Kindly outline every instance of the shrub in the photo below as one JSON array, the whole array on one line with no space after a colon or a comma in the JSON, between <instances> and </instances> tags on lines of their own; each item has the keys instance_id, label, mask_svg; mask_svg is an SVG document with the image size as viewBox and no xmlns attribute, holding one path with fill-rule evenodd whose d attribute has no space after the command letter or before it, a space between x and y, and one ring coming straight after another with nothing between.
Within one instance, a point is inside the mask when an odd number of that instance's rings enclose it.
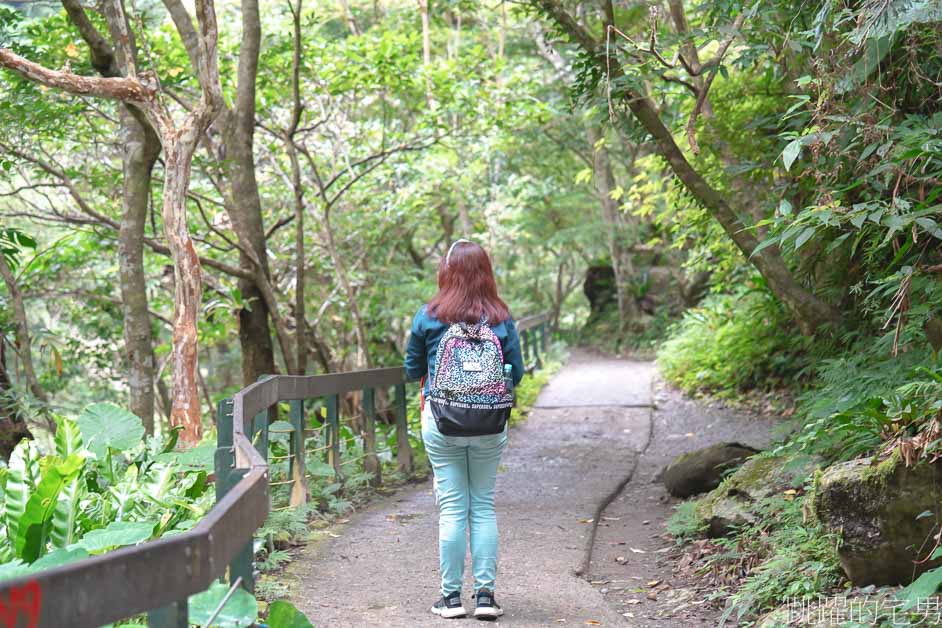
<instances>
[{"instance_id":1,"label":"shrub","mask_svg":"<svg viewBox=\"0 0 942 628\"><path fill-rule=\"evenodd\" d=\"M792 334L788 316L777 300L765 289L752 289L733 294L714 294L707 297L701 306L687 311L681 320L671 327L668 338L658 352L657 360L663 376L686 392L707 392L721 395L730 395L753 388L766 388L800 372L806 361L803 352L805 340Z\"/></svg>"}]
</instances>

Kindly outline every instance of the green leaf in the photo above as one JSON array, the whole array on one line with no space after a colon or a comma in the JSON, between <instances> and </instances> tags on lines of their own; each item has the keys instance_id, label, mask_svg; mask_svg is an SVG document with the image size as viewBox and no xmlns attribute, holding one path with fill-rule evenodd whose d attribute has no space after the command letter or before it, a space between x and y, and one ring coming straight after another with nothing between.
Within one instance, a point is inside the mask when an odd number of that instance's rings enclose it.
<instances>
[{"instance_id":1,"label":"green leaf","mask_svg":"<svg viewBox=\"0 0 942 628\"><path fill-rule=\"evenodd\" d=\"M126 521L113 521L107 527L90 531L77 543L71 547L81 548L90 553L100 552L111 548L137 544L150 539L157 524L155 521L134 522Z\"/></svg>"},{"instance_id":2,"label":"green leaf","mask_svg":"<svg viewBox=\"0 0 942 628\"><path fill-rule=\"evenodd\" d=\"M63 417L56 417L57 430L55 436L55 442L56 452L59 456L64 458L82 449L82 435L77 423L73 420Z\"/></svg>"},{"instance_id":3,"label":"green leaf","mask_svg":"<svg viewBox=\"0 0 942 628\"><path fill-rule=\"evenodd\" d=\"M796 138L789 143L784 149L782 153L783 164L788 171L791 166L800 154L802 147L802 138Z\"/></svg>"},{"instance_id":4,"label":"green leaf","mask_svg":"<svg viewBox=\"0 0 942 628\"><path fill-rule=\"evenodd\" d=\"M926 572L906 587L897 593L897 598L904 601L903 607L899 610L904 611L908 610L916 606L919 601L928 599L934 596L940 585L942 585L942 566Z\"/></svg>"},{"instance_id":5,"label":"green leaf","mask_svg":"<svg viewBox=\"0 0 942 628\"><path fill-rule=\"evenodd\" d=\"M0 564L0 581L16 578L28 574L31 566L19 559L14 559L12 561Z\"/></svg>"},{"instance_id":6,"label":"green leaf","mask_svg":"<svg viewBox=\"0 0 942 628\"><path fill-rule=\"evenodd\" d=\"M172 463L187 470L200 471L198 470L214 471L215 443L207 442L187 450L176 452L169 452L158 455L156 459L159 462L165 462Z\"/></svg>"},{"instance_id":7,"label":"green leaf","mask_svg":"<svg viewBox=\"0 0 942 628\"><path fill-rule=\"evenodd\" d=\"M54 547L66 547L74 542L77 529L79 515L81 511L81 501L85 493L85 484L81 473L62 488L52 517L50 539Z\"/></svg>"},{"instance_id":8,"label":"green leaf","mask_svg":"<svg viewBox=\"0 0 942 628\"><path fill-rule=\"evenodd\" d=\"M59 548L47 554L36 561L30 567L30 571L39 571L44 569L48 569L89 557L88 552L79 547L74 547L70 548Z\"/></svg>"},{"instance_id":9,"label":"green leaf","mask_svg":"<svg viewBox=\"0 0 942 628\"><path fill-rule=\"evenodd\" d=\"M84 465L85 461L81 455L74 454L64 459L57 456L46 456L40 462L42 478L27 502L26 509L17 529L15 549L19 557L32 563L44 553L50 530L50 524L57 505L59 495L63 488L77 476Z\"/></svg>"},{"instance_id":10,"label":"green leaf","mask_svg":"<svg viewBox=\"0 0 942 628\"><path fill-rule=\"evenodd\" d=\"M788 200L783 198L779 204L778 210L780 214L784 216L788 216L792 214L793 210L793 206Z\"/></svg>"},{"instance_id":11,"label":"green leaf","mask_svg":"<svg viewBox=\"0 0 942 628\"><path fill-rule=\"evenodd\" d=\"M15 547L18 528L26 510L29 499L39 482L40 474L39 460L40 456L38 449L33 441L24 439L16 447L10 457L3 506L9 547Z\"/></svg>"},{"instance_id":12,"label":"green leaf","mask_svg":"<svg viewBox=\"0 0 942 628\"><path fill-rule=\"evenodd\" d=\"M253 595L239 586L210 625L214 627L225 628L244 628L250 626L255 622L258 612L257 603ZM203 626L207 624L215 610L229 591L230 587L215 580L210 588L189 598L189 622Z\"/></svg>"},{"instance_id":13,"label":"green leaf","mask_svg":"<svg viewBox=\"0 0 942 628\"><path fill-rule=\"evenodd\" d=\"M313 625L305 615L289 602L282 600L278 600L271 603L268 610L267 625L271 628L314 628Z\"/></svg>"},{"instance_id":14,"label":"green leaf","mask_svg":"<svg viewBox=\"0 0 942 628\"><path fill-rule=\"evenodd\" d=\"M111 403L98 403L87 406L78 419L78 425L87 448L93 452L98 458L103 458L108 448L120 451L131 449L141 442L144 434L144 429L140 418L127 410Z\"/></svg>"},{"instance_id":15,"label":"green leaf","mask_svg":"<svg viewBox=\"0 0 942 628\"><path fill-rule=\"evenodd\" d=\"M800 233L796 239L795 244L795 248L796 250L804 244L815 234L816 230L814 227L807 227Z\"/></svg>"}]
</instances>

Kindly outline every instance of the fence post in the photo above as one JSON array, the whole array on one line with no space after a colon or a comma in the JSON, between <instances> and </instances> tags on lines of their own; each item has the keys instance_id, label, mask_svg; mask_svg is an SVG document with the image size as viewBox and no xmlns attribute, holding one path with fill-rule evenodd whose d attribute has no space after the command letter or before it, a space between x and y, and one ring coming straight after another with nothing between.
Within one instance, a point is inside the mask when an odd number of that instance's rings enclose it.
<instances>
[{"instance_id":1,"label":"fence post","mask_svg":"<svg viewBox=\"0 0 942 628\"><path fill-rule=\"evenodd\" d=\"M305 464L304 409L304 400L291 400L290 405L290 411L289 416L293 429L290 439L291 456L290 461L289 475L293 481L289 503L290 507L298 507L308 502L308 489Z\"/></svg>"},{"instance_id":2,"label":"fence post","mask_svg":"<svg viewBox=\"0 0 942 628\"><path fill-rule=\"evenodd\" d=\"M522 343L522 351L525 370L529 371L531 369L530 360L530 330L528 329L523 331L520 335Z\"/></svg>"},{"instance_id":3,"label":"fence post","mask_svg":"<svg viewBox=\"0 0 942 628\"><path fill-rule=\"evenodd\" d=\"M223 399L218 403L217 418L217 446L214 461L216 502L218 503L230 488L230 475L235 464L233 433L233 399Z\"/></svg>"},{"instance_id":4,"label":"fence post","mask_svg":"<svg viewBox=\"0 0 942 628\"><path fill-rule=\"evenodd\" d=\"M547 349L547 336L546 329L547 325L545 321L540 324L539 328L540 334L540 340L544 354Z\"/></svg>"},{"instance_id":5,"label":"fence post","mask_svg":"<svg viewBox=\"0 0 942 628\"><path fill-rule=\"evenodd\" d=\"M239 551L233 559L229 566L229 580L230 584L234 582L240 577L242 578L242 587L249 592L254 594L255 577L254 574L254 550L253 539L250 539ZM238 483L247 473L247 469L234 469L230 474L230 488Z\"/></svg>"},{"instance_id":6,"label":"fence post","mask_svg":"<svg viewBox=\"0 0 942 628\"><path fill-rule=\"evenodd\" d=\"M375 414L375 389L366 387L362 392L362 406L364 417L364 430L363 434L364 444L364 456L363 463L364 471L372 476L370 482L371 486L376 487L380 486L382 482L382 472L376 449Z\"/></svg>"},{"instance_id":7,"label":"fence post","mask_svg":"<svg viewBox=\"0 0 942 628\"><path fill-rule=\"evenodd\" d=\"M542 368L542 362L540 353L541 345L539 334L539 327L537 327L532 329L533 348L533 352L535 357L535 369L538 370Z\"/></svg>"},{"instance_id":8,"label":"fence post","mask_svg":"<svg viewBox=\"0 0 942 628\"><path fill-rule=\"evenodd\" d=\"M189 626L188 617L188 600L184 599L147 612L147 625L151 628L186 628Z\"/></svg>"},{"instance_id":9,"label":"fence post","mask_svg":"<svg viewBox=\"0 0 942 628\"><path fill-rule=\"evenodd\" d=\"M397 466L399 471L407 477L412 474L413 468L412 451L409 441L406 400L406 390L405 383L401 383L395 385L395 405L396 427L397 451Z\"/></svg>"},{"instance_id":10,"label":"fence post","mask_svg":"<svg viewBox=\"0 0 942 628\"><path fill-rule=\"evenodd\" d=\"M339 395L329 395L326 399L327 416L328 424L328 436L327 463L334 468L335 477L338 481L342 479L339 442L340 433L339 412Z\"/></svg>"}]
</instances>

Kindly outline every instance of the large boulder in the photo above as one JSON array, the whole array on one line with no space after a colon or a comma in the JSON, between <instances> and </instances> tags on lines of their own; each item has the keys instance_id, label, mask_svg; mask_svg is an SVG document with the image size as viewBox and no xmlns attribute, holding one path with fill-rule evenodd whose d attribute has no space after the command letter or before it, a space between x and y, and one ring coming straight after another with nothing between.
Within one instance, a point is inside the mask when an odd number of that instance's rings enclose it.
<instances>
[{"instance_id":1,"label":"large boulder","mask_svg":"<svg viewBox=\"0 0 942 628\"><path fill-rule=\"evenodd\" d=\"M594 265L587 268L583 286L583 291L590 304L590 317L594 317L602 314L610 308L617 308L617 291L614 271L611 265Z\"/></svg>"},{"instance_id":2,"label":"large boulder","mask_svg":"<svg viewBox=\"0 0 942 628\"><path fill-rule=\"evenodd\" d=\"M763 500L782 493L787 490L801 488L806 480L822 462L815 456L800 455L795 457L773 456L752 457L717 487L697 503L697 514L707 523L707 534L713 538L727 535L735 527L753 523L758 519L757 510Z\"/></svg>"},{"instance_id":3,"label":"large boulder","mask_svg":"<svg viewBox=\"0 0 942 628\"><path fill-rule=\"evenodd\" d=\"M813 511L825 528L841 536L838 554L847 577L858 586L907 584L927 569L938 566L940 561L915 562L924 558L935 544L933 537L942 518L942 464L921 464L909 469L895 456L876 464L870 459L859 459L833 465L818 475L814 486Z\"/></svg>"},{"instance_id":4,"label":"large boulder","mask_svg":"<svg viewBox=\"0 0 942 628\"><path fill-rule=\"evenodd\" d=\"M731 469L740 465L749 457L755 454L759 451L739 443L719 443L677 456L665 469L661 477L669 493L676 497L685 498L715 489Z\"/></svg>"}]
</instances>

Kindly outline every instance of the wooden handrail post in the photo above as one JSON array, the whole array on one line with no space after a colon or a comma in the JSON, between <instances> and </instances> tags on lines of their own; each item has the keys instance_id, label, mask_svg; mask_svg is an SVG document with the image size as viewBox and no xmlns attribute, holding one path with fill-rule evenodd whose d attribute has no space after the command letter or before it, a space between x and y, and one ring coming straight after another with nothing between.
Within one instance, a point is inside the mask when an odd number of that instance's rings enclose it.
<instances>
[{"instance_id":1,"label":"wooden handrail post","mask_svg":"<svg viewBox=\"0 0 942 628\"><path fill-rule=\"evenodd\" d=\"M188 600L184 599L170 604L147 612L147 625L151 628L188 628L189 624L188 619Z\"/></svg>"},{"instance_id":2,"label":"wooden handrail post","mask_svg":"<svg viewBox=\"0 0 942 628\"><path fill-rule=\"evenodd\" d=\"M371 475L370 486L377 487L382 484L382 471L376 448L375 415L375 389L365 387L362 391L362 408L364 416L364 430L363 434L364 446L364 456L363 463L364 471Z\"/></svg>"},{"instance_id":3,"label":"wooden handrail post","mask_svg":"<svg viewBox=\"0 0 942 628\"><path fill-rule=\"evenodd\" d=\"M233 404L232 399L223 399L218 403L217 416L217 446L214 459L215 485L216 502L218 503L231 487L230 474L235 465L234 445L232 428L233 424Z\"/></svg>"},{"instance_id":4,"label":"wooden handrail post","mask_svg":"<svg viewBox=\"0 0 942 628\"><path fill-rule=\"evenodd\" d=\"M413 465L411 445L409 441L407 411L406 388L404 383L400 383L395 386L395 407L396 427L397 449L397 465L399 472L408 477L413 473Z\"/></svg>"},{"instance_id":5,"label":"wooden handrail post","mask_svg":"<svg viewBox=\"0 0 942 628\"><path fill-rule=\"evenodd\" d=\"M307 503L309 497L305 463L304 420L304 400L291 400L289 417L293 428L289 441L291 453L289 472L289 476L292 480L292 487L289 504L292 507L297 507Z\"/></svg>"},{"instance_id":6,"label":"wooden handrail post","mask_svg":"<svg viewBox=\"0 0 942 628\"><path fill-rule=\"evenodd\" d=\"M338 481L342 481L342 474L339 443L340 433L339 408L339 395L327 395L326 401L328 428L328 436L327 463L333 467L335 476Z\"/></svg>"}]
</instances>

